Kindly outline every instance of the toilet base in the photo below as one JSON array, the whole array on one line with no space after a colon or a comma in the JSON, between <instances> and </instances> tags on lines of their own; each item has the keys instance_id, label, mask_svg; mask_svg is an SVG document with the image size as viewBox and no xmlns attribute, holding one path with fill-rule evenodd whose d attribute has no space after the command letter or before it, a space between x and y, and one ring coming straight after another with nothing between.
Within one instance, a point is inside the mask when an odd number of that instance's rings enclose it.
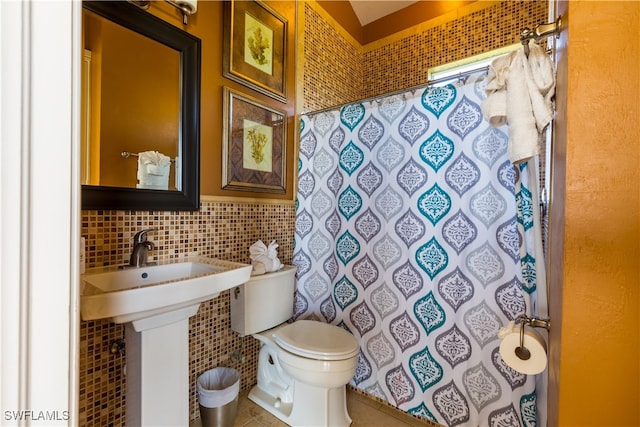
<instances>
[{"instance_id":1,"label":"toilet base","mask_svg":"<svg viewBox=\"0 0 640 427\"><path fill-rule=\"evenodd\" d=\"M295 380L293 402L283 402L264 391L257 384L249 393L249 399L287 424L294 427L301 427L305 426L312 427L348 427L352 421L347 411L346 398L346 386L331 388L318 388Z\"/></svg>"}]
</instances>

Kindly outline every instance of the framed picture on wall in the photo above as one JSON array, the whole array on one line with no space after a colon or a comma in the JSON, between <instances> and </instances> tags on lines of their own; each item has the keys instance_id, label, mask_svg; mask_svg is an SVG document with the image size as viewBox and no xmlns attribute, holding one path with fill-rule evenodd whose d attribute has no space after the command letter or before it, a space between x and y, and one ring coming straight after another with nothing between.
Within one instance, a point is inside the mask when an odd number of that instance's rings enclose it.
<instances>
[{"instance_id":1,"label":"framed picture on wall","mask_svg":"<svg viewBox=\"0 0 640 427\"><path fill-rule=\"evenodd\" d=\"M232 1L224 1L224 38L223 75L235 81L283 102L287 101L286 80L286 58L287 20L266 4L260 1Z\"/></svg>"},{"instance_id":2,"label":"framed picture on wall","mask_svg":"<svg viewBox=\"0 0 640 427\"><path fill-rule=\"evenodd\" d=\"M224 87L223 129L223 154L222 185L224 189L275 193L282 194L286 192L285 184L286 158L286 112L262 104L255 99Z\"/></svg>"}]
</instances>

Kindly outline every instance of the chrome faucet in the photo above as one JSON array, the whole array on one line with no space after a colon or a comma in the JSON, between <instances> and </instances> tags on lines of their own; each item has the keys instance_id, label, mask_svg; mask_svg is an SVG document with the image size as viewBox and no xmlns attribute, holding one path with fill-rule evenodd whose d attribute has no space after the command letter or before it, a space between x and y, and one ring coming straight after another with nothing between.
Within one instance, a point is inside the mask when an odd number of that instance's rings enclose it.
<instances>
[{"instance_id":1,"label":"chrome faucet","mask_svg":"<svg viewBox=\"0 0 640 427\"><path fill-rule=\"evenodd\" d=\"M147 240L147 233L156 230L154 229L147 229L136 233L133 239L134 247L130 258L129 267L142 267L148 265L147 260L149 250L153 250L155 246L153 242Z\"/></svg>"}]
</instances>

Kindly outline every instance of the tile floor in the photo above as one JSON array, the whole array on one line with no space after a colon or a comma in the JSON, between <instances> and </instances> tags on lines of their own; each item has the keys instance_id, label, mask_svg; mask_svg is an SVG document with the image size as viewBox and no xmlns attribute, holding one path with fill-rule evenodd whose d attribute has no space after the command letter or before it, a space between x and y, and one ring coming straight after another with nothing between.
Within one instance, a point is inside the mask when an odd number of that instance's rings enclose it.
<instances>
[{"instance_id":1,"label":"tile floor","mask_svg":"<svg viewBox=\"0 0 640 427\"><path fill-rule=\"evenodd\" d=\"M347 404L349 413L353 420L351 427L422 427L436 425L426 421L422 422L409 415L348 389L347 394ZM240 393L234 427L287 427L287 425L248 399L248 390ZM191 423L190 427L202 427L199 419Z\"/></svg>"}]
</instances>

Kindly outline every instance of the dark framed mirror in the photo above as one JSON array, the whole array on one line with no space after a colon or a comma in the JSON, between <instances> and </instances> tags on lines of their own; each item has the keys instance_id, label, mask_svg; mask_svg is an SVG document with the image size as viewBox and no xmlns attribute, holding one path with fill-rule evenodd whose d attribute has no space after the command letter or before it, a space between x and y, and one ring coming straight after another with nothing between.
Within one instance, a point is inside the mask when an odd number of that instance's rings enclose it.
<instances>
[{"instance_id":1,"label":"dark framed mirror","mask_svg":"<svg viewBox=\"0 0 640 427\"><path fill-rule=\"evenodd\" d=\"M199 206L201 43L200 39L125 1L83 1L83 46L92 31L88 29L87 20L105 20L97 26L116 26L118 30L151 45L130 53L129 59L119 59L120 63L117 67L135 87L149 83L164 68L171 68L176 86L163 84L162 89L174 94L159 102L151 96L137 96L134 90L124 89L122 83L108 84L102 80L97 81L102 93L85 99L85 84L83 79L83 142L81 159L82 175L82 210L137 210L174 211L197 210ZM141 185L140 174L141 166L139 154L164 152L163 159L169 159L164 186ZM143 64L144 73L126 70L126 65L145 57L152 58L161 56L151 52L157 48L164 50L174 63L167 67L151 63ZM104 119L107 110L121 110L136 104L135 114L119 111L121 120L130 120L128 127L140 132L133 137L112 131L120 127L116 119ZM99 79L106 79L110 74L105 67L108 57L104 53L91 67L98 70ZM164 108L165 104L173 104L172 113L148 119L142 115L148 111L155 112ZM136 42L121 38L113 51L127 51ZM98 165L95 169L106 171L115 178L105 178L103 173L87 172L84 167L92 163ZM92 155L88 156L85 142L94 137L98 142L91 141ZM128 177L126 185L114 180L119 175ZM103 54L103 41L98 41L96 50ZM147 88L148 93L157 95L160 88ZM104 99L110 97L116 100L110 104L105 104ZM95 102L102 102L89 113ZM167 142L162 141L162 133L167 135ZM123 141L131 141L123 150ZM93 125L96 116L100 118L97 125ZM111 131L115 136L107 135L105 131ZM122 88L122 93L113 93ZM92 132L85 129L93 126Z\"/></svg>"}]
</instances>

